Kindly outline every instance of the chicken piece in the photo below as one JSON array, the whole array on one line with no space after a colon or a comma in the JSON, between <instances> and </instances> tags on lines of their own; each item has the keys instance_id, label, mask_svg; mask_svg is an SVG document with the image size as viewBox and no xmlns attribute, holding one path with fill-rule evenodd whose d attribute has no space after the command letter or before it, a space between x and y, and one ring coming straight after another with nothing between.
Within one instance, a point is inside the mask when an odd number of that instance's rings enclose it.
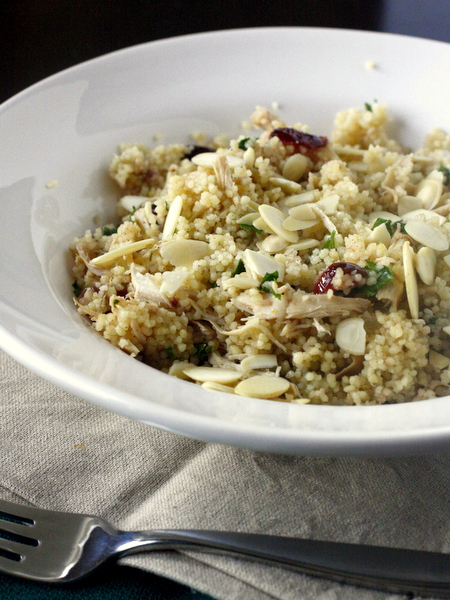
<instances>
[{"instance_id":1,"label":"chicken piece","mask_svg":"<svg viewBox=\"0 0 450 600\"><path fill-rule=\"evenodd\" d=\"M299 291L294 293L286 309L285 317L288 319L311 318L320 318L353 313L363 313L371 307L371 301L367 299L324 294L307 294Z\"/></svg>"}]
</instances>

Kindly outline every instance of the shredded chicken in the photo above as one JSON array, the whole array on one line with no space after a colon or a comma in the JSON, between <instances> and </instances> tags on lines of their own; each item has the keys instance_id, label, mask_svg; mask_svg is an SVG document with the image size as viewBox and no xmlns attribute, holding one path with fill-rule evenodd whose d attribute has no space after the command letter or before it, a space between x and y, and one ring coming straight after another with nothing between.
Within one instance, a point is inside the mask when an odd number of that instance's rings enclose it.
<instances>
[{"instance_id":1,"label":"shredded chicken","mask_svg":"<svg viewBox=\"0 0 450 600\"><path fill-rule=\"evenodd\" d=\"M245 312L248 312L259 318L270 320L274 319L281 320L285 319L286 310L288 303L288 296L291 294L280 294L281 298L279 299L272 295L262 292L255 294L253 289L252 292L246 291L240 294L237 298L233 299L233 303L236 307Z\"/></svg>"},{"instance_id":2,"label":"shredded chicken","mask_svg":"<svg viewBox=\"0 0 450 600\"><path fill-rule=\"evenodd\" d=\"M160 287L151 274L147 273L143 274L138 271L135 263L132 263L130 270L131 277L131 281L134 291L134 298L139 301L150 302L154 302L159 305L171 306L166 297L160 292Z\"/></svg>"},{"instance_id":3,"label":"shredded chicken","mask_svg":"<svg viewBox=\"0 0 450 600\"><path fill-rule=\"evenodd\" d=\"M301 292L295 292L287 307L285 315L287 319L306 318L319 318L340 315L345 315L353 312L362 313L370 308L371 304L370 300L362 298L357 298L323 294L312 295Z\"/></svg>"}]
</instances>

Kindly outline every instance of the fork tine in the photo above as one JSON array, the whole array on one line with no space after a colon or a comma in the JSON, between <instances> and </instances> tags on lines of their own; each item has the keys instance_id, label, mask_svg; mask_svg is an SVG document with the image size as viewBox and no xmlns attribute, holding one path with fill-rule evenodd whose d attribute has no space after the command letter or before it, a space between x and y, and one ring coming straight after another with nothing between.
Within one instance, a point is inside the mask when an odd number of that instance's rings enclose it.
<instances>
[{"instance_id":1,"label":"fork tine","mask_svg":"<svg viewBox=\"0 0 450 600\"><path fill-rule=\"evenodd\" d=\"M8 552L16 554L20 556L25 555L29 550L33 548L33 546L29 546L12 540L0 538L0 550L5 550Z\"/></svg>"},{"instance_id":2,"label":"fork tine","mask_svg":"<svg viewBox=\"0 0 450 600\"><path fill-rule=\"evenodd\" d=\"M16 522L1 520L0 518L0 540L4 539L1 534L2 530L3 531L14 534L22 538L35 539L36 533L35 535L34 526L26 525ZM36 545L34 544L28 544L31 545Z\"/></svg>"},{"instance_id":3,"label":"fork tine","mask_svg":"<svg viewBox=\"0 0 450 600\"><path fill-rule=\"evenodd\" d=\"M44 510L31 507L14 503L4 500L0 500L0 513L3 512L20 519L26 520L34 522L39 513L45 513Z\"/></svg>"}]
</instances>

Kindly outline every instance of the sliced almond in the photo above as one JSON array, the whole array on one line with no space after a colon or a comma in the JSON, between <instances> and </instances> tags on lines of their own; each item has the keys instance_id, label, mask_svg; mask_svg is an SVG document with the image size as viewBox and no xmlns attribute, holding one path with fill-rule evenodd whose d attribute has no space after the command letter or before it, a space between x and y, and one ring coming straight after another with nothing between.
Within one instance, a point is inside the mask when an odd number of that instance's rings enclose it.
<instances>
[{"instance_id":1,"label":"sliced almond","mask_svg":"<svg viewBox=\"0 0 450 600\"><path fill-rule=\"evenodd\" d=\"M433 350L430 350L429 355L429 361L430 365L434 367L437 370L442 370L448 368L450 365L450 359L445 356L444 355Z\"/></svg>"},{"instance_id":2,"label":"sliced almond","mask_svg":"<svg viewBox=\"0 0 450 600\"><path fill-rule=\"evenodd\" d=\"M306 250L311 248L319 246L321 242L318 240L311 238L305 238L296 243L289 246L289 250L290 249L298 251Z\"/></svg>"},{"instance_id":3,"label":"sliced almond","mask_svg":"<svg viewBox=\"0 0 450 600\"><path fill-rule=\"evenodd\" d=\"M409 212L417 210L423 208L423 205L421 199L414 196L408 196L408 195L401 198L398 203L398 215L401 216Z\"/></svg>"},{"instance_id":4,"label":"sliced almond","mask_svg":"<svg viewBox=\"0 0 450 600\"><path fill-rule=\"evenodd\" d=\"M273 177L268 180L276 186L281 188L282 191L286 193L295 194L300 192L302 188L300 184L290 180L283 177Z\"/></svg>"},{"instance_id":5,"label":"sliced almond","mask_svg":"<svg viewBox=\"0 0 450 600\"><path fill-rule=\"evenodd\" d=\"M260 216L259 212L251 212L239 218L237 221L238 224L250 225L254 224L254 221L260 217Z\"/></svg>"},{"instance_id":6,"label":"sliced almond","mask_svg":"<svg viewBox=\"0 0 450 600\"><path fill-rule=\"evenodd\" d=\"M315 198L315 195L313 191L308 191L298 194L292 195L284 199L279 203L280 207L288 209L302 204L314 202Z\"/></svg>"},{"instance_id":7,"label":"sliced almond","mask_svg":"<svg viewBox=\"0 0 450 600\"><path fill-rule=\"evenodd\" d=\"M200 153L196 155L191 159L193 163L199 166L214 168L219 154L212 152L206 152L204 153ZM225 155L229 166L233 168L246 165L243 158L230 155Z\"/></svg>"},{"instance_id":8,"label":"sliced almond","mask_svg":"<svg viewBox=\"0 0 450 600\"><path fill-rule=\"evenodd\" d=\"M200 367L192 366L191 367L184 369L184 374L196 381L201 382L211 382L223 384L228 384L233 383L239 380L241 376L240 372L228 369L223 369L215 367L201 366Z\"/></svg>"},{"instance_id":9,"label":"sliced almond","mask_svg":"<svg viewBox=\"0 0 450 600\"><path fill-rule=\"evenodd\" d=\"M391 242L391 236L384 222L382 224L374 228L367 237L367 241L374 243L381 243L388 247Z\"/></svg>"},{"instance_id":10,"label":"sliced almond","mask_svg":"<svg viewBox=\"0 0 450 600\"><path fill-rule=\"evenodd\" d=\"M215 382L210 381L206 381L201 384L203 388L211 390L234 394L234 389L231 387Z\"/></svg>"},{"instance_id":11,"label":"sliced almond","mask_svg":"<svg viewBox=\"0 0 450 600\"><path fill-rule=\"evenodd\" d=\"M181 361L183 362L174 362L169 369L168 374L177 377L181 379L187 380L191 379L184 373L184 370L193 366L192 363L190 363L186 361Z\"/></svg>"},{"instance_id":12,"label":"sliced almond","mask_svg":"<svg viewBox=\"0 0 450 600\"><path fill-rule=\"evenodd\" d=\"M176 240L161 246L160 251L161 256L171 264L176 267L189 267L197 260L199 260L211 254L211 249L208 243L197 240Z\"/></svg>"},{"instance_id":13,"label":"sliced almond","mask_svg":"<svg viewBox=\"0 0 450 600\"><path fill-rule=\"evenodd\" d=\"M285 213L273 206L264 204L259 207L259 212L262 218L271 230L275 232L275 234L291 243L298 241L298 233L291 231L289 231L283 227L283 223L286 217Z\"/></svg>"},{"instance_id":14,"label":"sliced almond","mask_svg":"<svg viewBox=\"0 0 450 600\"><path fill-rule=\"evenodd\" d=\"M258 280L245 275L237 275L225 280L222 283L222 288L227 289L233 287L244 290L254 288L259 286L259 282Z\"/></svg>"},{"instance_id":15,"label":"sliced almond","mask_svg":"<svg viewBox=\"0 0 450 600\"><path fill-rule=\"evenodd\" d=\"M242 396L266 399L273 399L281 396L290 388L290 382L283 378L269 375L256 375L240 382L235 388L235 393Z\"/></svg>"},{"instance_id":16,"label":"sliced almond","mask_svg":"<svg viewBox=\"0 0 450 600\"><path fill-rule=\"evenodd\" d=\"M403 264L405 280L406 293L411 316L414 320L419 317L419 298L417 282L414 266L414 252L409 241L404 241L402 252L403 256Z\"/></svg>"},{"instance_id":17,"label":"sliced almond","mask_svg":"<svg viewBox=\"0 0 450 600\"><path fill-rule=\"evenodd\" d=\"M183 197L179 195L175 197L170 205L165 221L162 236L162 241L173 235L175 231L177 224L178 219L181 214L183 203Z\"/></svg>"},{"instance_id":18,"label":"sliced almond","mask_svg":"<svg viewBox=\"0 0 450 600\"><path fill-rule=\"evenodd\" d=\"M418 186L414 195L421 201L423 208L431 210L439 204L443 190L443 173L437 170L433 170Z\"/></svg>"},{"instance_id":19,"label":"sliced almond","mask_svg":"<svg viewBox=\"0 0 450 600\"><path fill-rule=\"evenodd\" d=\"M276 234L274 230L270 227L268 225L264 219L260 216L253 222L254 227L265 232L269 234Z\"/></svg>"},{"instance_id":20,"label":"sliced almond","mask_svg":"<svg viewBox=\"0 0 450 600\"><path fill-rule=\"evenodd\" d=\"M294 232L297 231L301 231L307 229L316 225L320 223L320 219L308 220L300 220L292 216L288 216L283 222L283 226L286 230Z\"/></svg>"},{"instance_id":21,"label":"sliced almond","mask_svg":"<svg viewBox=\"0 0 450 600\"><path fill-rule=\"evenodd\" d=\"M297 219L304 221L313 220L317 219L317 215L313 207L314 205L310 203L294 207L289 210L289 215Z\"/></svg>"},{"instance_id":22,"label":"sliced almond","mask_svg":"<svg viewBox=\"0 0 450 600\"><path fill-rule=\"evenodd\" d=\"M277 356L273 354L259 354L253 355L247 357L241 361L240 365L243 371L248 371L253 370L274 368L278 366Z\"/></svg>"},{"instance_id":23,"label":"sliced almond","mask_svg":"<svg viewBox=\"0 0 450 600\"><path fill-rule=\"evenodd\" d=\"M162 275L162 282L160 288L160 292L169 296L173 296L176 292L183 284L187 278L189 274L187 271L177 270L164 272Z\"/></svg>"},{"instance_id":24,"label":"sliced almond","mask_svg":"<svg viewBox=\"0 0 450 600\"><path fill-rule=\"evenodd\" d=\"M437 259L436 254L434 250L428 247L421 247L417 253L415 259L415 264L417 272L422 281L427 285L431 285L434 283L436 270Z\"/></svg>"},{"instance_id":25,"label":"sliced almond","mask_svg":"<svg viewBox=\"0 0 450 600\"><path fill-rule=\"evenodd\" d=\"M444 332L445 333L448 335L450 335L450 326L446 326L447 327L443 327L442 331L443 329Z\"/></svg>"},{"instance_id":26,"label":"sliced almond","mask_svg":"<svg viewBox=\"0 0 450 600\"><path fill-rule=\"evenodd\" d=\"M243 253L243 259L246 269L254 273L262 278L268 273L278 272L278 282L282 282L284 275L284 265L280 262L271 257L265 255L260 252L253 251L247 248Z\"/></svg>"},{"instance_id":27,"label":"sliced almond","mask_svg":"<svg viewBox=\"0 0 450 600\"><path fill-rule=\"evenodd\" d=\"M422 220L431 222L433 224L442 225L446 222L446 218L434 211L427 210L422 208L417 210L411 211L402 215L402 220L406 222L407 221L418 218Z\"/></svg>"},{"instance_id":28,"label":"sliced almond","mask_svg":"<svg viewBox=\"0 0 450 600\"><path fill-rule=\"evenodd\" d=\"M298 182L303 176L308 168L310 163L309 159L305 155L298 153L290 156L286 161L283 167L282 174L284 178L294 182Z\"/></svg>"},{"instance_id":29,"label":"sliced almond","mask_svg":"<svg viewBox=\"0 0 450 600\"><path fill-rule=\"evenodd\" d=\"M257 243L258 247L262 250L270 254L274 254L282 251L290 244L287 240L282 238L275 234L270 234L260 242Z\"/></svg>"},{"instance_id":30,"label":"sliced almond","mask_svg":"<svg viewBox=\"0 0 450 600\"><path fill-rule=\"evenodd\" d=\"M144 196L132 195L126 195L119 199L119 204L126 210L131 213L133 212L141 206L147 201L148 201L148 197Z\"/></svg>"},{"instance_id":31,"label":"sliced almond","mask_svg":"<svg viewBox=\"0 0 450 600\"><path fill-rule=\"evenodd\" d=\"M343 350L352 355L360 356L365 354L366 344L366 333L364 325L364 320L360 317L352 317L339 322L336 327L335 338L337 345Z\"/></svg>"},{"instance_id":32,"label":"sliced almond","mask_svg":"<svg viewBox=\"0 0 450 600\"><path fill-rule=\"evenodd\" d=\"M320 207L316 205L313 205L316 215L322 220L323 224L327 230L331 233L333 232L337 232L337 229L335 225L332 220L328 217Z\"/></svg>"},{"instance_id":33,"label":"sliced almond","mask_svg":"<svg viewBox=\"0 0 450 600\"><path fill-rule=\"evenodd\" d=\"M331 194L325 198L318 200L317 204L323 211L327 215L331 215L336 213L340 199L339 195L335 194Z\"/></svg>"},{"instance_id":34,"label":"sliced almond","mask_svg":"<svg viewBox=\"0 0 450 600\"><path fill-rule=\"evenodd\" d=\"M405 230L408 235L416 241L424 246L427 246L437 251L444 251L449 249L449 242L447 237L441 229L426 221L419 219L411 219L406 222L405 226Z\"/></svg>"},{"instance_id":35,"label":"sliced almond","mask_svg":"<svg viewBox=\"0 0 450 600\"><path fill-rule=\"evenodd\" d=\"M387 211L375 211L369 215L369 222L372 226L377 219L391 220L389 221L395 222L399 220L399 219L398 215L394 215L394 214Z\"/></svg>"},{"instance_id":36,"label":"sliced almond","mask_svg":"<svg viewBox=\"0 0 450 600\"><path fill-rule=\"evenodd\" d=\"M89 262L95 267L106 268L112 266L117 260L134 252L141 250L153 244L154 240L150 238L147 239L125 244L101 255L94 258Z\"/></svg>"},{"instance_id":37,"label":"sliced almond","mask_svg":"<svg viewBox=\"0 0 450 600\"><path fill-rule=\"evenodd\" d=\"M250 147L248 147L245 151L243 155L243 158L246 169L252 169L254 165L255 159L255 153L254 148Z\"/></svg>"}]
</instances>

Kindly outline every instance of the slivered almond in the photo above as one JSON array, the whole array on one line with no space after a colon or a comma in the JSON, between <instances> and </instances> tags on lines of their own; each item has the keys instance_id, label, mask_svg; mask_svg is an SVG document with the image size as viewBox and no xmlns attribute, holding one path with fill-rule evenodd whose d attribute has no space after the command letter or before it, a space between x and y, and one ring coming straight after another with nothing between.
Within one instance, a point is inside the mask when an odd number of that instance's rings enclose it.
<instances>
[{"instance_id":1,"label":"slivered almond","mask_svg":"<svg viewBox=\"0 0 450 600\"><path fill-rule=\"evenodd\" d=\"M240 372L228 369L223 369L215 367L202 366L200 367L192 366L183 370L184 374L196 381L201 382L211 382L223 384L228 384L233 383L239 380L241 376Z\"/></svg>"},{"instance_id":2,"label":"slivered almond","mask_svg":"<svg viewBox=\"0 0 450 600\"><path fill-rule=\"evenodd\" d=\"M296 243L289 246L289 249L292 249L298 251L306 250L310 248L316 247L320 245L320 241L317 240L312 238L305 238Z\"/></svg>"},{"instance_id":3,"label":"slivered almond","mask_svg":"<svg viewBox=\"0 0 450 600\"><path fill-rule=\"evenodd\" d=\"M374 228L367 237L368 242L380 243L384 244L387 248L391 242L391 236L385 224L384 223Z\"/></svg>"},{"instance_id":4,"label":"slivered almond","mask_svg":"<svg viewBox=\"0 0 450 600\"><path fill-rule=\"evenodd\" d=\"M234 390L236 394L243 396L265 399L273 399L281 396L290 388L290 382L284 378L268 375L257 375L239 382Z\"/></svg>"},{"instance_id":5,"label":"slivered almond","mask_svg":"<svg viewBox=\"0 0 450 600\"><path fill-rule=\"evenodd\" d=\"M315 198L315 195L313 191L308 191L302 193L293 195L286 198L282 200L279 204L288 209L302 204L314 202Z\"/></svg>"},{"instance_id":6,"label":"slivered almond","mask_svg":"<svg viewBox=\"0 0 450 600\"><path fill-rule=\"evenodd\" d=\"M317 205L323 210L326 215L331 215L336 213L340 199L339 195L335 194L332 194L328 196L317 201Z\"/></svg>"},{"instance_id":7,"label":"slivered almond","mask_svg":"<svg viewBox=\"0 0 450 600\"><path fill-rule=\"evenodd\" d=\"M408 196L408 195L401 198L398 203L398 215L401 216L409 212L423 208L421 199L414 196Z\"/></svg>"},{"instance_id":8,"label":"slivered almond","mask_svg":"<svg viewBox=\"0 0 450 600\"><path fill-rule=\"evenodd\" d=\"M243 275L237 275L225 280L222 283L222 288L227 289L230 287L235 287L239 289L243 289L244 290L254 288L259 286L259 280Z\"/></svg>"},{"instance_id":9,"label":"slivered almond","mask_svg":"<svg viewBox=\"0 0 450 600\"><path fill-rule=\"evenodd\" d=\"M298 241L298 235L296 232L290 231L284 228L283 223L286 218L285 213L273 206L264 204L259 207L259 212L262 218L271 230L275 232L275 234L291 243L294 243Z\"/></svg>"},{"instance_id":10,"label":"slivered almond","mask_svg":"<svg viewBox=\"0 0 450 600\"><path fill-rule=\"evenodd\" d=\"M89 262L96 267L105 268L111 266L119 259L132 253L143 249L153 244L154 240L150 238L126 244L121 246L94 258Z\"/></svg>"},{"instance_id":11,"label":"slivered almond","mask_svg":"<svg viewBox=\"0 0 450 600\"><path fill-rule=\"evenodd\" d=\"M252 147L248 147L245 151L243 155L243 158L246 169L252 169L254 165L255 159L255 152L253 148Z\"/></svg>"},{"instance_id":12,"label":"slivered almond","mask_svg":"<svg viewBox=\"0 0 450 600\"><path fill-rule=\"evenodd\" d=\"M289 210L289 215L297 219L304 221L313 220L317 219L317 215L313 207L313 204L308 203L294 207Z\"/></svg>"},{"instance_id":13,"label":"slivered almond","mask_svg":"<svg viewBox=\"0 0 450 600\"><path fill-rule=\"evenodd\" d=\"M237 221L238 224L250 225L254 224L254 221L260 217L260 216L259 212L251 212L239 218Z\"/></svg>"},{"instance_id":14,"label":"slivered almond","mask_svg":"<svg viewBox=\"0 0 450 600\"><path fill-rule=\"evenodd\" d=\"M434 250L428 247L421 247L417 253L415 259L415 264L417 272L424 284L431 285L434 283L436 270L437 259L436 254Z\"/></svg>"},{"instance_id":15,"label":"slivered almond","mask_svg":"<svg viewBox=\"0 0 450 600\"><path fill-rule=\"evenodd\" d=\"M189 267L197 260L199 260L211 254L211 249L208 243L197 240L175 240L161 246L160 251L161 256L171 264L176 267Z\"/></svg>"},{"instance_id":16,"label":"slivered almond","mask_svg":"<svg viewBox=\"0 0 450 600\"><path fill-rule=\"evenodd\" d=\"M308 220L301 220L291 216L288 216L283 222L283 226L286 230L294 232L303 230L314 226L320 223L320 219Z\"/></svg>"},{"instance_id":17,"label":"slivered almond","mask_svg":"<svg viewBox=\"0 0 450 600\"><path fill-rule=\"evenodd\" d=\"M178 219L181 214L183 203L183 197L179 195L175 197L170 205L165 221L162 236L162 240L164 240L171 236L174 232L176 228Z\"/></svg>"},{"instance_id":18,"label":"slivered almond","mask_svg":"<svg viewBox=\"0 0 450 600\"><path fill-rule=\"evenodd\" d=\"M429 362L435 369L440 370L447 369L450 365L450 359L443 355L433 350L430 350L429 355Z\"/></svg>"},{"instance_id":19,"label":"slivered almond","mask_svg":"<svg viewBox=\"0 0 450 600\"><path fill-rule=\"evenodd\" d=\"M414 252L409 241L404 241L402 252L403 256L403 264L405 280L406 293L411 316L414 320L419 317L419 298L417 282L414 266Z\"/></svg>"},{"instance_id":20,"label":"slivered almond","mask_svg":"<svg viewBox=\"0 0 450 600\"><path fill-rule=\"evenodd\" d=\"M169 296L172 296L183 284L188 277L189 273L185 271L176 270L172 271L169 271L162 273L162 282L160 288L160 292Z\"/></svg>"}]
</instances>

